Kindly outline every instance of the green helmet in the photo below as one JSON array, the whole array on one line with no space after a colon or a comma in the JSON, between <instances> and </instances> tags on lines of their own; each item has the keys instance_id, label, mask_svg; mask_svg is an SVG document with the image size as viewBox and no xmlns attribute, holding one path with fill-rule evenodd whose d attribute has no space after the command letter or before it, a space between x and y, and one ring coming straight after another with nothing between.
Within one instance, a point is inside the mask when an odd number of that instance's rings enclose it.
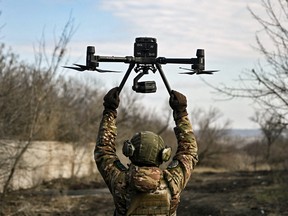
<instances>
[{"instance_id":1,"label":"green helmet","mask_svg":"<svg viewBox=\"0 0 288 216\"><path fill-rule=\"evenodd\" d=\"M131 142L127 141L124 143L123 150L124 155L129 156L131 162L135 164L136 165L148 165L157 166L164 162L165 161L169 160L171 153L171 148L165 148L164 142L162 138L158 135L152 132L148 131L143 131L145 132L141 132L137 133L132 137Z\"/></svg>"}]
</instances>

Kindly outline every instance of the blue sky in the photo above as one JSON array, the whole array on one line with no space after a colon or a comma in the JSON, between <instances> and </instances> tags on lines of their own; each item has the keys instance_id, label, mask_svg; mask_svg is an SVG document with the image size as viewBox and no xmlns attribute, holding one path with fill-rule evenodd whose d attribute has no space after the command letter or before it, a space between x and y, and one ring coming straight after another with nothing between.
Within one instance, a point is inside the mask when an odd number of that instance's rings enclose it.
<instances>
[{"instance_id":1,"label":"blue sky","mask_svg":"<svg viewBox=\"0 0 288 216\"><path fill-rule=\"evenodd\" d=\"M94 45L98 55L128 56L133 54L133 45L136 37L148 36L157 38L158 46L158 56L173 57L195 57L196 49L201 48L205 49L207 69L217 69L221 71L213 76L201 76L208 82L216 86L222 83L237 86L237 79L243 71L254 68L261 57L251 46L255 46L255 32L261 29L257 22L253 19L248 10L248 6L257 13L263 13L259 0L243 0L239 1L223 0L206 1L202 0L147 0L143 1L127 0L25 0L18 1L6 0L0 0L0 9L2 13L0 17L0 24L5 26L0 31L0 39L24 60L31 61L34 52L33 48L37 43L44 31L48 49L53 47L54 38L61 33L62 28L71 15L75 21L76 31L68 47L69 64L85 62L86 45ZM254 114L253 105L251 101L240 99L224 102L223 97L214 94L212 89L205 85L199 77L179 75L179 66L164 65L163 69L172 88L185 94L189 102L188 108L199 107L205 108L214 107L218 108L223 114L223 122L227 119L232 120L232 128L253 128L258 126L248 119ZM168 94L158 74L152 74L146 78L156 80L158 89L156 94L143 95L143 102L157 111L163 110L168 103ZM95 76L108 88L120 83L124 74L89 74ZM122 64L100 64L106 69L114 69L126 71L128 65ZM63 73L79 77L84 75L74 72L63 70ZM132 85L133 76L127 82L127 86Z\"/></svg>"}]
</instances>

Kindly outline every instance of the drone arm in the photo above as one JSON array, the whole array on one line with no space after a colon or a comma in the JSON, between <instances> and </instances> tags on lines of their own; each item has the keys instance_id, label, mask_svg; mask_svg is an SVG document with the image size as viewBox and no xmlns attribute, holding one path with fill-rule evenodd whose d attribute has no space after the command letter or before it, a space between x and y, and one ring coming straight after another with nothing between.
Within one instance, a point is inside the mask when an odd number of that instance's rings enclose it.
<instances>
[{"instance_id":1,"label":"drone arm","mask_svg":"<svg viewBox=\"0 0 288 216\"><path fill-rule=\"evenodd\" d=\"M198 64L199 62L198 58L171 58L159 57L156 59L157 63L162 64L169 64L167 63L172 64Z\"/></svg>"},{"instance_id":2,"label":"drone arm","mask_svg":"<svg viewBox=\"0 0 288 216\"><path fill-rule=\"evenodd\" d=\"M135 65L135 63L130 63L129 68L128 67L127 71L124 76L119 86L119 93L120 93L124 86L131 72Z\"/></svg>"},{"instance_id":3,"label":"drone arm","mask_svg":"<svg viewBox=\"0 0 288 216\"><path fill-rule=\"evenodd\" d=\"M95 58L96 58L98 62L120 62L129 63L133 62L133 59L135 59L131 56L122 57L110 56L95 56Z\"/></svg>"},{"instance_id":4,"label":"drone arm","mask_svg":"<svg viewBox=\"0 0 288 216\"><path fill-rule=\"evenodd\" d=\"M156 63L156 66L164 83L169 94L170 96L171 94L171 89L169 84L166 78L166 76L165 76L161 66L159 63Z\"/></svg>"},{"instance_id":5,"label":"drone arm","mask_svg":"<svg viewBox=\"0 0 288 216\"><path fill-rule=\"evenodd\" d=\"M90 55L87 59L87 63L88 65L93 62L95 65L99 62L117 62L130 63L149 64L192 64L190 65L199 64L203 64L204 62L204 57L202 58L171 58L159 57L155 59L156 58L147 58L128 56L123 57L109 56L92 56Z\"/></svg>"}]
</instances>

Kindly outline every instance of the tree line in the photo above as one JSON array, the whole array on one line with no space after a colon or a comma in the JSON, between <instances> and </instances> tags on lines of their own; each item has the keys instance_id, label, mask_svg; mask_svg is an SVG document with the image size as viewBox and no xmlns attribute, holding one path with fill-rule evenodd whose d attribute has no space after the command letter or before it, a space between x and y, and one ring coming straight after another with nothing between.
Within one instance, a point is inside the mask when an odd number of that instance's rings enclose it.
<instances>
[{"instance_id":1,"label":"tree line","mask_svg":"<svg viewBox=\"0 0 288 216\"><path fill-rule=\"evenodd\" d=\"M0 165L0 181L5 182L3 195L8 191L9 185L25 151L29 148L32 142L44 140L68 142L76 148L80 145L84 146L90 142L95 142L96 135L103 109L103 98L108 89L99 88L99 80L93 79L81 80L59 74L60 67L66 59L67 47L75 31L73 21L69 20L64 27L50 54L47 54L45 39L40 40L35 56L35 61L32 65L24 62L12 51L3 44L0 47ZM221 93L232 98L247 97L257 102L260 108L251 119L258 123L263 135L261 140L254 141L243 147L242 140L231 139L228 133L229 125L228 121L222 125L214 124L221 117L219 110L212 108L206 111L201 108L190 111L193 124L197 128L196 135L199 147L199 165L219 167L241 168L241 164L253 164L254 168L264 162L279 165L283 168L288 168L285 152L287 153L287 101L287 50L288 44L287 29L277 17L275 9L269 0L262 0L263 5L272 20L268 21L262 19L251 10L252 15L263 27L274 43L276 51L268 51L256 34L256 39L260 51L264 56L271 67L267 69L259 65L258 70L254 69L243 74L239 88L226 86L216 89ZM160 115L149 110L142 104L139 97L124 90L121 94L121 101L117 117L118 132L117 143L122 144L125 139L129 138L136 132L143 130L150 130L162 135L166 143L174 143L173 149L176 149L173 130L169 127L172 115L168 108ZM288 14L286 7L279 5L284 14ZM9 145L11 140L15 141L16 145ZM245 80L250 80L247 87ZM10 150L13 146L14 152Z\"/></svg>"}]
</instances>

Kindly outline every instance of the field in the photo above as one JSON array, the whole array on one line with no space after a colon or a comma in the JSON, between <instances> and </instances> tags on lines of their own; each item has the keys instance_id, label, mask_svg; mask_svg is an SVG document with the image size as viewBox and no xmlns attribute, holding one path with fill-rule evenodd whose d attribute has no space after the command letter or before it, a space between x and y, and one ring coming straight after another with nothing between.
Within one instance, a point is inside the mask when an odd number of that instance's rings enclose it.
<instances>
[{"instance_id":1,"label":"field","mask_svg":"<svg viewBox=\"0 0 288 216\"><path fill-rule=\"evenodd\" d=\"M215 216L221 215L234 216L260 216L258 215L283 216L288 215L288 173L283 171L233 172L207 171L196 171L193 175L181 197L181 201L177 214L179 216L196 215ZM1 203L0 215L27 215L31 216L66 215L98 215L96 216L113 215L114 210L112 198L102 181L94 179L93 181L85 179L79 180L58 179L51 182L46 182L37 188L9 193Z\"/></svg>"}]
</instances>

